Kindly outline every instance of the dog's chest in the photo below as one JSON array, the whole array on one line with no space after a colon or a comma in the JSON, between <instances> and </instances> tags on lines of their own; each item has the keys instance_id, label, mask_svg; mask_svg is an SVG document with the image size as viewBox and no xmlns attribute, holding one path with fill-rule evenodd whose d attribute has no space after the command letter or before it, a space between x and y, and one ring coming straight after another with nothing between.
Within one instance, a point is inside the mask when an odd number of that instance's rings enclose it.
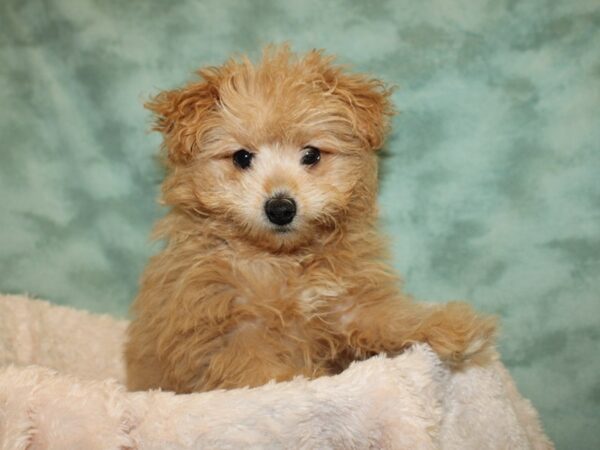
<instances>
[{"instance_id":1,"label":"dog's chest","mask_svg":"<svg viewBox=\"0 0 600 450\"><path fill-rule=\"evenodd\" d=\"M236 303L239 304L259 306L264 303L276 308L296 308L300 313L311 314L320 311L324 312L331 309L339 309L346 295L347 288L341 280L324 274L317 270L310 270L297 263L257 260L252 261L239 261L232 269L236 287Z\"/></svg>"}]
</instances>

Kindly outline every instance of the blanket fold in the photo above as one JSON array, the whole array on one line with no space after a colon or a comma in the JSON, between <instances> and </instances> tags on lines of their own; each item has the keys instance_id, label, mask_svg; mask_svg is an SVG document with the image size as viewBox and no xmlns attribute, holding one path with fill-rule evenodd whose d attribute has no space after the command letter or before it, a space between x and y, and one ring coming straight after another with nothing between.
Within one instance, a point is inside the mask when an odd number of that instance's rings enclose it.
<instances>
[{"instance_id":1,"label":"blanket fold","mask_svg":"<svg viewBox=\"0 0 600 450\"><path fill-rule=\"evenodd\" d=\"M17 296L0 296L0 449L200 449L281 448L300 449L542 449L553 448L539 425L537 414L529 402L520 396L509 374L499 361L487 367L472 367L460 372L449 371L427 345L417 345L395 359L379 356L354 364L340 375L309 380L299 378L283 383L272 383L256 388L182 395L158 391L128 393L123 386L124 370L121 352L127 322Z\"/></svg>"}]
</instances>

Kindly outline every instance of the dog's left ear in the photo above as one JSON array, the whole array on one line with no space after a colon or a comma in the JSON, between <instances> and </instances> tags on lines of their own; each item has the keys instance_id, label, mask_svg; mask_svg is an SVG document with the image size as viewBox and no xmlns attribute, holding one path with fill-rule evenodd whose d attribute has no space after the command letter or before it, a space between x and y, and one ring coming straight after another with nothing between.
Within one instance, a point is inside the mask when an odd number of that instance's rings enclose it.
<instances>
[{"instance_id":1,"label":"dog's left ear","mask_svg":"<svg viewBox=\"0 0 600 450\"><path fill-rule=\"evenodd\" d=\"M208 71L198 73L204 78L198 82L191 83L180 89L161 92L144 106L155 114L155 119L153 130L163 133L163 146L166 151L169 163L175 165L183 165L190 161L195 153L199 151L198 144L204 131L210 128L212 118L218 102L218 90L212 74Z\"/></svg>"},{"instance_id":2,"label":"dog's left ear","mask_svg":"<svg viewBox=\"0 0 600 450\"><path fill-rule=\"evenodd\" d=\"M341 71L336 72L332 93L339 96L350 108L356 133L366 146L372 150L379 150L383 145L390 128L391 117L396 113L391 100L392 89L386 86L382 81L359 74L348 74Z\"/></svg>"}]
</instances>

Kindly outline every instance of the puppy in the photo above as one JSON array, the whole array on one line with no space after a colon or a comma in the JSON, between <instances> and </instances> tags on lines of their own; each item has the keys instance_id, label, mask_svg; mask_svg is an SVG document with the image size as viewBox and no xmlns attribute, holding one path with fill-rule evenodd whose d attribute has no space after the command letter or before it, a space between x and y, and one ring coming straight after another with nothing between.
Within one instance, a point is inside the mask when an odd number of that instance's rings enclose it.
<instances>
[{"instance_id":1,"label":"puppy","mask_svg":"<svg viewBox=\"0 0 600 450\"><path fill-rule=\"evenodd\" d=\"M201 79L178 89L162 92L146 106L157 116L154 128L163 134L167 175L162 186L162 200L171 210L157 225L156 236L165 240L165 248L151 260L142 277L140 290L133 306L134 317L129 328L126 349L128 387L133 390L160 388L182 393L260 385L272 380L287 380L299 374L310 378L340 372L352 362L383 352L394 356L414 342L427 342L443 360L458 367L468 361L482 363L491 357L495 327L494 318L478 316L466 303L452 303L441 306L425 306L414 302L400 290L400 282L388 263L387 244L377 232L377 150L382 147L393 112L389 89L381 82L363 75L348 73L318 50L297 56L286 47L267 49L257 65L244 58L198 71Z\"/></svg>"}]
</instances>

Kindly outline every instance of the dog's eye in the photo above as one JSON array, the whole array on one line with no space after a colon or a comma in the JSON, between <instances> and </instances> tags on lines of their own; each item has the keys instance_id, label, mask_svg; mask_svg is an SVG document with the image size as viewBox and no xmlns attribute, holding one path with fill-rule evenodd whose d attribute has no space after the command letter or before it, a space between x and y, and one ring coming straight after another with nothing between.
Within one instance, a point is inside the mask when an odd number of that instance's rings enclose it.
<instances>
[{"instance_id":1,"label":"dog's eye","mask_svg":"<svg viewBox=\"0 0 600 450\"><path fill-rule=\"evenodd\" d=\"M233 158L234 164L241 168L241 169L245 169L249 168L254 155L246 150L244 149L240 149L233 154Z\"/></svg>"},{"instance_id":2,"label":"dog's eye","mask_svg":"<svg viewBox=\"0 0 600 450\"><path fill-rule=\"evenodd\" d=\"M321 157L321 153L319 149L311 146L304 147L304 152L301 159L301 164L306 165L314 165L319 162Z\"/></svg>"}]
</instances>

